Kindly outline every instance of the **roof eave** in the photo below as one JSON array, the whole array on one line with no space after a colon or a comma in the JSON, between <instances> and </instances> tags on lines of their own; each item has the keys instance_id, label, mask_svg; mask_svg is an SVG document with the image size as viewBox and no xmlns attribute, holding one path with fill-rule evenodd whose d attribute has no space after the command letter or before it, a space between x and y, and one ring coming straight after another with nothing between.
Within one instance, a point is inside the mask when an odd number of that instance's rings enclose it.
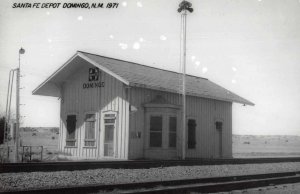
<instances>
[{"instance_id":1,"label":"roof eave","mask_svg":"<svg viewBox=\"0 0 300 194\"><path fill-rule=\"evenodd\" d=\"M73 56L58 69L50 76L36 88L32 91L32 94L35 95L40 95L42 94L38 94L38 90L39 90L44 86L51 81L51 79L55 76L70 63L75 59L73 58L79 57L98 68L110 75L114 77L122 82L127 85L129 85L129 82L123 78L111 71L94 61L87 57L79 51L77 51Z\"/></svg>"},{"instance_id":2,"label":"roof eave","mask_svg":"<svg viewBox=\"0 0 300 194\"><path fill-rule=\"evenodd\" d=\"M40 88L41 88L47 83L56 75L65 67L77 56L77 53L76 53L66 62L58 69L52 74L43 82L31 92L33 93L31 94L36 95L40 95L38 94L37 93Z\"/></svg>"}]
</instances>

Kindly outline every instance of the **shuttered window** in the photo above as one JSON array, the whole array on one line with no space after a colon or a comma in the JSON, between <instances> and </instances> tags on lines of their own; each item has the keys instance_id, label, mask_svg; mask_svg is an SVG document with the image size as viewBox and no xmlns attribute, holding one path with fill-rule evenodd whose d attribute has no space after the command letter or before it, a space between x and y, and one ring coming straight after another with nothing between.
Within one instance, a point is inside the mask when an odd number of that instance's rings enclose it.
<instances>
[{"instance_id":1,"label":"shuttered window","mask_svg":"<svg viewBox=\"0 0 300 194\"><path fill-rule=\"evenodd\" d=\"M95 129L96 119L95 114L86 114L85 121L85 146L93 146L91 147L95 146Z\"/></svg>"},{"instance_id":2,"label":"shuttered window","mask_svg":"<svg viewBox=\"0 0 300 194\"><path fill-rule=\"evenodd\" d=\"M177 118L175 117L169 117L169 147L176 147L176 139L177 123Z\"/></svg>"},{"instance_id":3,"label":"shuttered window","mask_svg":"<svg viewBox=\"0 0 300 194\"><path fill-rule=\"evenodd\" d=\"M76 144L76 138L75 140L76 133L75 135L76 131L76 115L68 115L67 118L67 127L66 142L66 146L75 146Z\"/></svg>"},{"instance_id":4,"label":"shuttered window","mask_svg":"<svg viewBox=\"0 0 300 194\"><path fill-rule=\"evenodd\" d=\"M188 119L188 149L194 149L196 146L196 121L193 119Z\"/></svg>"},{"instance_id":5,"label":"shuttered window","mask_svg":"<svg viewBox=\"0 0 300 194\"><path fill-rule=\"evenodd\" d=\"M162 116L151 116L150 119L150 147L162 147Z\"/></svg>"}]
</instances>

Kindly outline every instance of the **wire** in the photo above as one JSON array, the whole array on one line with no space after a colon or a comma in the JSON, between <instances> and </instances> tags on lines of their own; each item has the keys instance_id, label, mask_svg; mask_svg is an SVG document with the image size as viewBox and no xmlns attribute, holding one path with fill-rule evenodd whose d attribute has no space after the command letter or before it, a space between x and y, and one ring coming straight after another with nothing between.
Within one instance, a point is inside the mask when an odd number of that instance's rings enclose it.
<instances>
[{"instance_id":1,"label":"wire","mask_svg":"<svg viewBox=\"0 0 300 194\"><path fill-rule=\"evenodd\" d=\"M10 87L11 75L11 73L12 71L10 71L9 74L8 86L7 90L7 94L6 107L6 112L5 115L7 119L8 104L9 98Z\"/></svg>"}]
</instances>

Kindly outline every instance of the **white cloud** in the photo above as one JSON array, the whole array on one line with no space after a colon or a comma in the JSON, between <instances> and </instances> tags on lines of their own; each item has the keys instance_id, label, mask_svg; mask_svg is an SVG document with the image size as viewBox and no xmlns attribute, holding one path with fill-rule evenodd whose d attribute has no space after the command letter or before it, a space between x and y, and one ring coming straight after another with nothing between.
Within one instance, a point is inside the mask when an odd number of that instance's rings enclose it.
<instances>
[{"instance_id":1,"label":"white cloud","mask_svg":"<svg viewBox=\"0 0 300 194\"><path fill-rule=\"evenodd\" d=\"M125 0L123 3L122 1L122 6L126 7L127 6L127 2Z\"/></svg>"},{"instance_id":2,"label":"white cloud","mask_svg":"<svg viewBox=\"0 0 300 194\"><path fill-rule=\"evenodd\" d=\"M120 48L124 50L128 48L128 45L124 43L119 43L119 46L122 47Z\"/></svg>"},{"instance_id":3,"label":"white cloud","mask_svg":"<svg viewBox=\"0 0 300 194\"><path fill-rule=\"evenodd\" d=\"M114 39L114 36L113 35L109 35L110 40L111 39Z\"/></svg>"},{"instance_id":4,"label":"white cloud","mask_svg":"<svg viewBox=\"0 0 300 194\"><path fill-rule=\"evenodd\" d=\"M236 72L237 71L236 67L232 67L232 71Z\"/></svg>"},{"instance_id":5,"label":"white cloud","mask_svg":"<svg viewBox=\"0 0 300 194\"><path fill-rule=\"evenodd\" d=\"M233 78L231 82L234 84L236 83L236 80L234 79Z\"/></svg>"},{"instance_id":6,"label":"white cloud","mask_svg":"<svg viewBox=\"0 0 300 194\"><path fill-rule=\"evenodd\" d=\"M161 35L160 38L160 40L164 40L163 41L167 39L167 37L163 35Z\"/></svg>"},{"instance_id":7,"label":"white cloud","mask_svg":"<svg viewBox=\"0 0 300 194\"><path fill-rule=\"evenodd\" d=\"M50 44L52 41L52 39L49 38L48 41Z\"/></svg>"},{"instance_id":8,"label":"white cloud","mask_svg":"<svg viewBox=\"0 0 300 194\"><path fill-rule=\"evenodd\" d=\"M48 15L50 15L50 12L48 11L45 13Z\"/></svg>"},{"instance_id":9,"label":"white cloud","mask_svg":"<svg viewBox=\"0 0 300 194\"><path fill-rule=\"evenodd\" d=\"M77 20L78 19L80 21L84 20L83 19L83 16L78 16Z\"/></svg>"},{"instance_id":10,"label":"white cloud","mask_svg":"<svg viewBox=\"0 0 300 194\"><path fill-rule=\"evenodd\" d=\"M142 3L139 1L137 3L138 8L139 7L143 7Z\"/></svg>"},{"instance_id":11,"label":"white cloud","mask_svg":"<svg viewBox=\"0 0 300 194\"><path fill-rule=\"evenodd\" d=\"M140 43L139 42L135 42L133 45L133 49L137 50L140 49Z\"/></svg>"},{"instance_id":12,"label":"white cloud","mask_svg":"<svg viewBox=\"0 0 300 194\"><path fill-rule=\"evenodd\" d=\"M191 56L191 60L194 61L196 57L195 56Z\"/></svg>"},{"instance_id":13,"label":"white cloud","mask_svg":"<svg viewBox=\"0 0 300 194\"><path fill-rule=\"evenodd\" d=\"M144 42L144 40L142 37L140 38L139 39L140 42Z\"/></svg>"},{"instance_id":14,"label":"white cloud","mask_svg":"<svg viewBox=\"0 0 300 194\"><path fill-rule=\"evenodd\" d=\"M200 61L196 61L195 63L197 67L200 65Z\"/></svg>"},{"instance_id":15,"label":"white cloud","mask_svg":"<svg viewBox=\"0 0 300 194\"><path fill-rule=\"evenodd\" d=\"M208 70L208 68L207 67L203 67L202 69L202 73L206 73Z\"/></svg>"}]
</instances>

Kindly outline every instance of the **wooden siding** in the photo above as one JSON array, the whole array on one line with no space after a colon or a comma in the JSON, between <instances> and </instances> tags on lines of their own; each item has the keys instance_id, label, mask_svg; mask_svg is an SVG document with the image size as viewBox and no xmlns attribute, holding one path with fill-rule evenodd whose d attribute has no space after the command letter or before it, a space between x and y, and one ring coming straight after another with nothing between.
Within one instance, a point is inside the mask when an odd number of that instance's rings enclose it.
<instances>
[{"instance_id":1,"label":"wooden siding","mask_svg":"<svg viewBox=\"0 0 300 194\"><path fill-rule=\"evenodd\" d=\"M196 120L196 149L187 149L186 154L187 158L216 158L220 157L219 154L218 137L217 139L218 132L215 127L215 121L223 121L222 138L222 157L228 158L232 157L232 103L209 99L189 96L187 96L187 119L191 118ZM150 102L152 100L158 95L162 96L171 104L181 105L181 95L167 92L163 92L149 89L133 87L134 88L130 88L130 104L138 110L131 111L130 116L130 130L129 157L130 159L145 158L174 158L174 153L177 153L177 157L180 157L181 153L181 117L180 119L181 110L178 110L178 114L177 141L177 150L162 149L158 150L149 149L146 144L148 135L146 124L146 109L143 105ZM137 134L141 134L139 138Z\"/></svg>"},{"instance_id":2,"label":"wooden siding","mask_svg":"<svg viewBox=\"0 0 300 194\"><path fill-rule=\"evenodd\" d=\"M99 159L103 158L103 148L104 134L103 115L105 112L112 111L117 113L117 122L115 132L115 158L122 159L127 159L128 155L128 128L129 124L128 121L129 105L126 99L126 87L119 81L110 75L109 75L101 71L101 76L99 82L104 82L104 87L92 88L83 88L83 83L88 83L89 69L93 67L86 62L74 75L70 76L62 86L61 115L60 137L59 146L61 151L71 156L79 159L83 158L92 159ZM96 137L95 147L88 147L84 146L85 131L84 126L84 121L86 113L96 113L96 124L95 131L96 129L95 139ZM77 114L76 131L76 147L66 147L66 118L68 114Z\"/></svg>"}]
</instances>

